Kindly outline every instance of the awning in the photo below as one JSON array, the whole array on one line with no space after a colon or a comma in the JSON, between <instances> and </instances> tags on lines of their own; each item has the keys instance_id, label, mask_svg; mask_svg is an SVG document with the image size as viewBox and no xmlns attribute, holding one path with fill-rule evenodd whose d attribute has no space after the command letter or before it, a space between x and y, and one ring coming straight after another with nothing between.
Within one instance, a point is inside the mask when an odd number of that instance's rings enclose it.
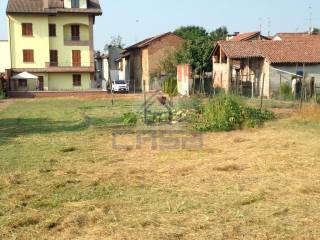
<instances>
[{"instance_id":1,"label":"awning","mask_svg":"<svg viewBox=\"0 0 320 240\"><path fill-rule=\"evenodd\" d=\"M18 79L38 79L38 77L27 72L24 72L20 73L12 77L11 79L15 79L13 80Z\"/></svg>"}]
</instances>

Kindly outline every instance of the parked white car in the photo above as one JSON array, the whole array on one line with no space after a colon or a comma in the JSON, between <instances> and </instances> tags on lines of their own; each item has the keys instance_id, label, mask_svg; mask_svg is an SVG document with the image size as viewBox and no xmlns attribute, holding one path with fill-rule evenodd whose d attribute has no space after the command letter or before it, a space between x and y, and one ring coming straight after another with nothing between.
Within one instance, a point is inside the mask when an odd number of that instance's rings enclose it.
<instances>
[{"instance_id":1,"label":"parked white car","mask_svg":"<svg viewBox=\"0 0 320 240\"><path fill-rule=\"evenodd\" d=\"M129 84L124 80L115 80L114 82L113 80L112 87L112 92L119 93L129 93Z\"/></svg>"}]
</instances>

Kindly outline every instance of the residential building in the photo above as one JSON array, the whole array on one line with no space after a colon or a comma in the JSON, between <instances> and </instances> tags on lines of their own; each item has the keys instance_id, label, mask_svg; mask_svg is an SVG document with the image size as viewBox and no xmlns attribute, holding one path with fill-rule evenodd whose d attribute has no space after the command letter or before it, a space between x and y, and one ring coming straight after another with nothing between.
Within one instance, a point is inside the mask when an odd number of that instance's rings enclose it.
<instances>
[{"instance_id":1,"label":"residential building","mask_svg":"<svg viewBox=\"0 0 320 240\"><path fill-rule=\"evenodd\" d=\"M260 31L256 31L254 32L248 32L242 33L236 32L232 35L229 35L226 40L231 41L247 41L264 40L271 40L271 39L267 37L262 35Z\"/></svg>"},{"instance_id":2,"label":"residential building","mask_svg":"<svg viewBox=\"0 0 320 240\"><path fill-rule=\"evenodd\" d=\"M90 90L95 86L94 81L94 57L93 34L93 26L95 21L95 17L102 14L98 0L8 0L7 15L9 30L9 40L12 65L12 76L22 72L27 72L37 76L38 81L28 81L24 79L10 81L10 91L79 91Z\"/></svg>"},{"instance_id":3,"label":"residential building","mask_svg":"<svg viewBox=\"0 0 320 240\"><path fill-rule=\"evenodd\" d=\"M295 33L290 33L286 32L288 33L277 33L273 38L273 40L282 41L320 41L320 34L311 34L307 32Z\"/></svg>"},{"instance_id":4,"label":"residential building","mask_svg":"<svg viewBox=\"0 0 320 240\"><path fill-rule=\"evenodd\" d=\"M0 74L4 74L6 71L6 70L11 68L11 64L10 53L9 41L7 40L0 40L0 51L1 55L0 60Z\"/></svg>"},{"instance_id":5,"label":"residential building","mask_svg":"<svg viewBox=\"0 0 320 240\"><path fill-rule=\"evenodd\" d=\"M244 94L252 96L262 96L270 98L280 94L280 86L284 83L291 84L292 76L303 78L308 82L314 81L319 87L320 81L320 41L254 41L248 42L226 41L220 41L216 46L212 54L213 68L213 77L215 87L224 89L227 91L232 91L237 90ZM239 63L239 68L234 71L235 66L234 62Z\"/></svg>"},{"instance_id":6,"label":"residential building","mask_svg":"<svg viewBox=\"0 0 320 240\"><path fill-rule=\"evenodd\" d=\"M164 34L163 34L143 40L128 47L124 50L121 57L117 60L120 72L121 79L128 81L130 86L130 91L141 91L143 87L143 81L145 81L146 92L147 91L155 90L154 87L157 84L152 82L152 74L158 70L160 63L169 54L181 48L184 40L180 37L173 33L169 32Z\"/></svg>"}]
</instances>

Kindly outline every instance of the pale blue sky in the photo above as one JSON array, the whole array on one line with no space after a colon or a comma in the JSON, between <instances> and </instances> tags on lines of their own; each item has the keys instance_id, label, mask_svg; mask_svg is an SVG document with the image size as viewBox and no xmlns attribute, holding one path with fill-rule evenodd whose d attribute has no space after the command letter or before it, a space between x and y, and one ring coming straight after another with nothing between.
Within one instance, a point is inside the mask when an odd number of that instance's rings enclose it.
<instances>
[{"instance_id":1,"label":"pale blue sky","mask_svg":"<svg viewBox=\"0 0 320 240\"><path fill-rule=\"evenodd\" d=\"M124 42L127 45L150 36L173 30L178 27L184 25L201 25L210 31L222 25L228 26L229 32L239 31L241 32L259 30L259 25L262 24L262 30L266 35L270 29L271 34L278 32L287 32L304 31L308 30L309 26L310 11L309 6L312 6L313 18L313 25L320 28L320 18L317 14L320 10L320 0L314 0L221 0L134 0L100 0L104 12L103 16L96 18L95 31L95 49L102 49L105 43L110 41L111 36L122 35ZM5 11L7 0L0 0L0 39L6 39L7 31L6 26ZM270 18L270 24L268 24L268 18Z\"/></svg>"}]
</instances>

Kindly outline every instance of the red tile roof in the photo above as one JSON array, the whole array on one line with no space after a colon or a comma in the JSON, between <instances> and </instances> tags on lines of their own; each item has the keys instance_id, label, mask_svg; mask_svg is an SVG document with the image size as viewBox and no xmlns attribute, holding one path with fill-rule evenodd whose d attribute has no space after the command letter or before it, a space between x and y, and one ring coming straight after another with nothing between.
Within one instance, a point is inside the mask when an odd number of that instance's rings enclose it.
<instances>
[{"instance_id":1,"label":"red tile roof","mask_svg":"<svg viewBox=\"0 0 320 240\"><path fill-rule=\"evenodd\" d=\"M102 11L98 0L88 0L88 6L86 9L80 8L70 8L68 9L63 7L63 1L59 0L9 0L7 7L7 14L21 13L26 14L26 13L35 14L56 14L61 12L84 13L92 14L97 15L101 15ZM47 2L48 9L45 6L45 2Z\"/></svg>"},{"instance_id":2,"label":"red tile roof","mask_svg":"<svg viewBox=\"0 0 320 240\"><path fill-rule=\"evenodd\" d=\"M320 34L311 34L311 35L308 33L277 33L274 38L279 37L281 40L286 41L300 41L315 40L319 40L320 42Z\"/></svg>"},{"instance_id":3,"label":"red tile roof","mask_svg":"<svg viewBox=\"0 0 320 240\"><path fill-rule=\"evenodd\" d=\"M320 41L303 41L299 42L287 41L256 41L246 42L224 41L220 41L214 51L217 51L218 47L220 46L227 56L233 59L250 58L254 58L258 57L265 58L271 63L320 63Z\"/></svg>"},{"instance_id":4,"label":"red tile roof","mask_svg":"<svg viewBox=\"0 0 320 240\"><path fill-rule=\"evenodd\" d=\"M241 33L231 38L230 41L245 41L250 40L260 35L260 32L249 32L245 33Z\"/></svg>"},{"instance_id":5,"label":"red tile roof","mask_svg":"<svg viewBox=\"0 0 320 240\"><path fill-rule=\"evenodd\" d=\"M142 48L147 46L154 41L158 40L168 35L174 35L182 39L182 38L175 34L171 32L168 32L166 33L152 37L145 39L126 48L125 51L136 48Z\"/></svg>"}]
</instances>

